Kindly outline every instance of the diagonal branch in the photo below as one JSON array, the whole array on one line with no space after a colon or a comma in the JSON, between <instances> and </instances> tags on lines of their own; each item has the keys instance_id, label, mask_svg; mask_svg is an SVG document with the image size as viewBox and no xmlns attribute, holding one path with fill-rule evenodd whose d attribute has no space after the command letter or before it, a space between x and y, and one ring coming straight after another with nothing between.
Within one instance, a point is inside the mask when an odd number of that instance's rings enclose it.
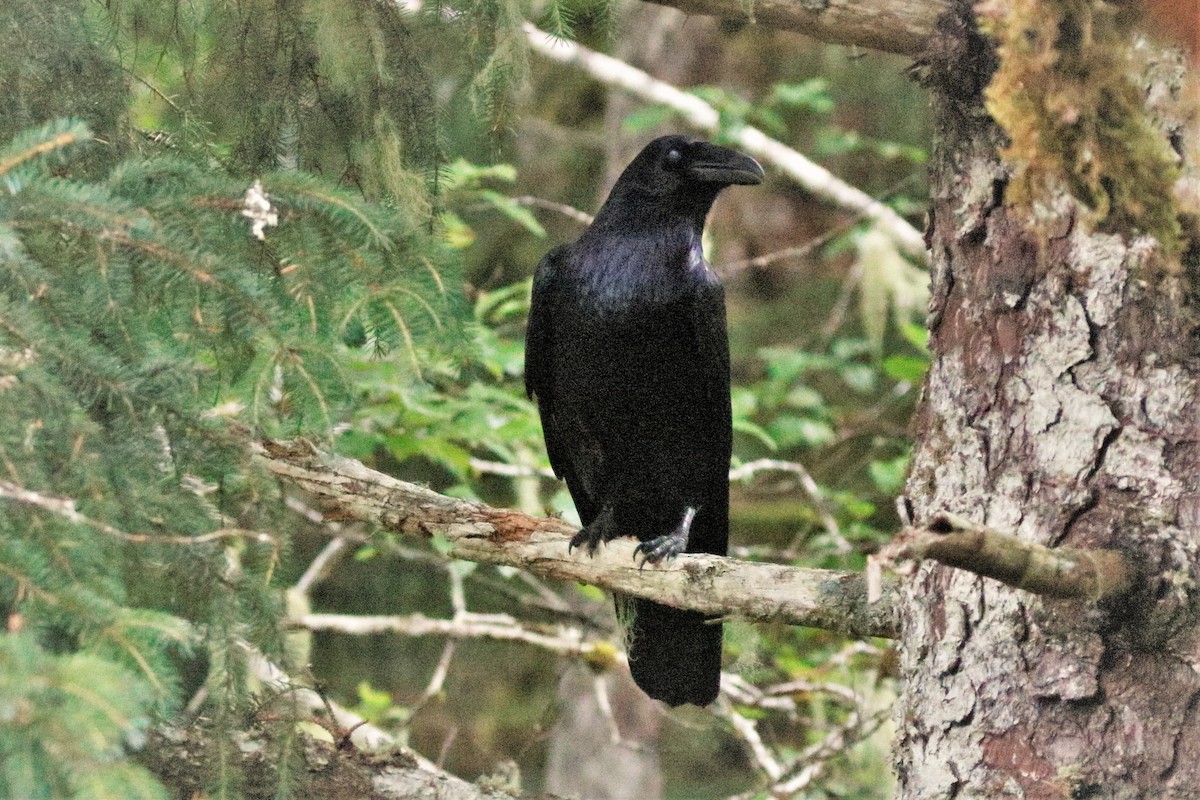
<instances>
[{"instance_id":1,"label":"diagonal branch","mask_svg":"<svg viewBox=\"0 0 1200 800\"><path fill-rule=\"evenodd\" d=\"M845 182L800 153L750 125L728 132L730 142L761 161L775 167L797 184L821 199L868 219L893 240L904 254L924 263L928 257L923 235L892 209L861 190ZM690 126L710 134L719 131L720 121L718 110L698 96L685 92L622 61L589 49L577 43L555 38L527 22L523 27L531 48L546 58L565 64L577 66L602 83L620 88L648 102L665 105L673 110Z\"/></svg>"},{"instance_id":2,"label":"diagonal branch","mask_svg":"<svg viewBox=\"0 0 1200 800\"><path fill-rule=\"evenodd\" d=\"M370 522L395 532L444 539L451 558L518 567L545 578L584 583L705 613L817 627L855 636L896 637L894 580L885 581L881 602L868 604L864 576L854 573L747 562L729 558L695 554L682 555L665 565L639 569L632 558L635 544L631 538L609 542L593 558L582 552L568 553L567 542L578 529L557 518L535 518L515 510L500 509L449 497L370 469L355 461L319 451L306 441L263 440L252 446L259 460L270 472L317 497L327 519L351 519Z\"/></svg>"}]
</instances>

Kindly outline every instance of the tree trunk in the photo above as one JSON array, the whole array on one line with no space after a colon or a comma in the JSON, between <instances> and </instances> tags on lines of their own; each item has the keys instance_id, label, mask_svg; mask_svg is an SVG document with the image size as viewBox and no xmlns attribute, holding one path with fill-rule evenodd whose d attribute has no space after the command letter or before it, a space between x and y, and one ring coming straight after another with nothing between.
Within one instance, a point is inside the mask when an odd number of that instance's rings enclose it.
<instances>
[{"instance_id":1,"label":"tree trunk","mask_svg":"<svg viewBox=\"0 0 1200 800\"><path fill-rule=\"evenodd\" d=\"M1120 604L1101 609L1085 601L1044 599L968 573L927 563L910 583L902 612L903 694L897 710L898 800L961 798L1048 800L1075 798L1196 798L1200 789L1200 656L1194 595L1200 534L1200 369L1194 278L1164 257L1158 241L1088 231L1068 196L1041 198L1052 216L1037 235L1003 199L1007 173L997 154L1004 138L984 112L980 95L994 60L986 44L961 24L944 26L941 50L929 63L938 130L932 169L933 202L928 236L934 265L930 324L933 361L917 423L918 441L907 491L916 524L946 510L1047 546L1114 547L1131 556L1142 571L1139 590Z\"/></svg>"}]
</instances>

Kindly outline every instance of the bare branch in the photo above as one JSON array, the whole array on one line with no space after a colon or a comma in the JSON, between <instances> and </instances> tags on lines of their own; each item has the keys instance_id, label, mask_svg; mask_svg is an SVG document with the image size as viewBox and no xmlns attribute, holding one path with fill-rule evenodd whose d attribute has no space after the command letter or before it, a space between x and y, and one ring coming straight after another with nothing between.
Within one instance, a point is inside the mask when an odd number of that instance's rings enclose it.
<instances>
[{"instance_id":1,"label":"bare branch","mask_svg":"<svg viewBox=\"0 0 1200 800\"><path fill-rule=\"evenodd\" d=\"M824 628L853 636L896 636L894 581L885 585L883 602L872 605L866 602L866 586L862 574L745 562L720 556L685 554L664 565L639 569L633 559L635 543L630 539L611 541L592 557L583 552L568 553L567 542L578 529L559 519L532 517L516 510L498 509L445 496L366 468L359 462L318 451L308 442L265 440L252 446L265 467L277 476L319 497L327 519L353 519L370 522L392 531L442 539L451 558L519 567L546 578L586 583L678 607L758 621L773 621Z\"/></svg>"},{"instance_id":2,"label":"bare branch","mask_svg":"<svg viewBox=\"0 0 1200 800\"><path fill-rule=\"evenodd\" d=\"M735 733L745 746L749 754L762 772L774 783L784 775L785 770L766 745L759 734L755 721L740 714L726 701L722 700L717 707L718 713L727 720Z\"/></svg>"},{"instance_id":3,"label":"bare branch","mask_svg":"<svg viewBox=\"0 0 1200 800\"><path fill-rule=\"evenodd\" d=\"M781 471L795 475L813 503L823 524L840 553L852 552L853 547L843 536L827 499L806 467L800 462L771 459L758 459L742 465L730 471L730 480L747 478L761 471Z\"/></svg>"},{"instance_id":4,"label":"bare branch","mask_svg":"<svg viewBox=\"0 0 1200 800\"><path fill-rule=\"evenodd\" d=\"M593 216L581 210L569 205L530 195L512 198L513 202L523 206L540 208L557 212L582 225L590 225L594 220Z\"/></svg>"},{"instance_id":5,"label":"bare branch","mask_svg":"<svg viewBox=\"0 0 1200 800\"><path fill-rule=\"evenodd\" d=\"M471 468L481 474L488 474L506 477L546 477L552 479L556 477L552 470L547 468L541 469L535 467L518 464L510 464L471 457L468 463Z\"/></svg>"},{"instance_id":6,"label":"bare branch","mask_svg":"<svg viewBox=\"0 0 1200 800\"><path fill-rule=\"evenodd\" d=\"M399 616L373 616L330 614L307 614L291 619L290 623L315 631L325 630L355 635L394 633L410 636L440 635L455 639L483 638L496 640L521 642L542 648L563 656L586 657L593 653L595 643L586 641L579 630L561 627L551 633L539 632L507 615L486 615L466 613L451 619L430 618L418 613ZM605 642L603 647L607 650L612 648Z\"/></svg>"},{"instance_id":7,"label":"bare branch","mask_svg":"<svg viewBox=\"0 0 1200 800\"><path fill-rule=\"evenodd\" d=\"M332 568L342 556L344 549L348 543L345 538L340 536L329 541L319 554L310 564L293 588L304 595L308 595L312 587L324 579Z\"/></svg>"},{"instance_id":8,"label":"bare branch","mask_svg":"<svg viewBox=\"0 0 1200 800\"><path fill-rule=\"evenodd\" d=\"M829 43L855 45L911 56L921 53L927 41L934 32L939 18L952 8L948 0L823 0L819 2L797 2L785 0L756 0L752 4L739 0L649 0L656 3L677 8L689 14L710 15L729 20L751 21L768 27L799 32Z\"/></svg>"},{"instance_id":9,"label":"bare branch","mask_svg":"<svg viewBox=\"0 0 1200 800\"><path fill-rule=\"evenodd\" d=\"M1000 532L951 514L939 514L925 528L907 527L876 557L879 562L932 559L944 564L998 580L1008 585L1043 596L1061 598L1083 598L1096 602L1121 596L1132 588L1135 571L1125 556L1116 550L1063 547L1052 548L1020 539L1014 535Z\"/></svg>"},{"instance_id":10,"label":"bare branch","mask_svg":"<svg viewBox=\"0 0 1200 800\"><path fill-rule=\"evenodd\" d=\"M892 209L859 189L846 183L800 153L751 126L745 126L729 132L730 141L757 159L776 168L809 192L829 202L870 220L893 239L901 251L924 264L928 258L922 234ZM591 50L577 43L558 39L527 22L523 28L532 49L551 60L578 67L603 83L626 90L648 102L666 105L677 113L689 125L708 134L719 130L719 112L698 96L684 92L622 61Z\"/></svg>"},{"instance_id":11,"label":"bare branch","mask_svg":"<svg viewBox=\"0 0 1200 800\"><path fill-rule=\"evenodd\" d=\"M414 705L412 712L412 716L426 704L442 691L445 681L448 676L450 666L457 649L457 639L448 639L443 647L443 651L427 686L420 698Z\"/></svg>"},{"instance_id":12,"label":"bare branch","mask_svg":"<svg viewBox=\"0 0 1200 800\"><path fill-rule=\"evenodd\" d=\"M723 277L732 276L749 269L762 269L779 261L805 258L857 223L857 219L852 219L832 228L802 244L785 248L748 259L716 265L715 269Z\"/></svg>"}]
</instances>

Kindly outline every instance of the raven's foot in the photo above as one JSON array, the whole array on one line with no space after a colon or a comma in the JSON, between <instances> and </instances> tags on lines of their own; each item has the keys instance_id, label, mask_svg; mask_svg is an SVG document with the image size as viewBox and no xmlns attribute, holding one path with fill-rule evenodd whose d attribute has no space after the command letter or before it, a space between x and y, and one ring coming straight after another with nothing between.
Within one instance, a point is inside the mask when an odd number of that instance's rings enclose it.
<instances>
[{"instance_id":1,"label":"raven's foot","mask_svg":"<svg viewBox=\"0 0 1200 800\"><path fill-rule=\"evenodd\" d=\"M642 559L639 568L643 568L648 563L656 564L686 551L690 533L690 528L698 510L692 507L687 507L680 523L671 533L646 541L641 542L635 549L634 555L635 561L640 555Z\"/></svg>"},{"instance_id":2,"label":"raven's foot","mask_svg":"<svg viewBox=\"0 0 1200 800\"><path fill-rule=\"evenodd\" d=\"M614 516L611 506L605 506L597 516L571 539L569 546L569 553L577 547L586 546L589 555L593 556L601 542L606 542L618 537Z\"/></svg>"}]
</instances>

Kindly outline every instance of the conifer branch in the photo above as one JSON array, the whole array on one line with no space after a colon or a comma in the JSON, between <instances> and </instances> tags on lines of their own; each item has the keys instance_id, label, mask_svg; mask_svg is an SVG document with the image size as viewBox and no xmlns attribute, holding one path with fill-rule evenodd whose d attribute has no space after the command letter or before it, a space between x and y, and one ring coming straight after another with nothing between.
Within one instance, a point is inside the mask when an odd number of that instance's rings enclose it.
<instances>
[{"instance_id":1,"label":"conifer branch","mask_svg":"<svg viewBox=\"0 0 1200 800\"><path fill-rule=\"evenodd\" d=\"M17 167L25 163L75 144L82 140L89 132L80 124L64 121L58 125L52 124L34 132L33 140L26 147L19 147L23 143L19 138L14 144L16 151L0 159L0 176L6 175ZM55 130L62 125L68 126L66 130Z\"/></svg>"},{"instance_id":2,"label":"conifer branch","mask_svg":"<svg viewBox=\"0 0 1200 800\"><path fill-rule=\"evenodd\" d=\"M594 557L582 551L568 552L567 542L579 529L557 518L534 518L516 510L495 508L441 495L428 489L376 472L353 460L322 452L305 441L263 440L252 445L257 458L271 473L316 497L326 519L366 521L395 532L443 540L449 557L522 568L542 577L589 584L683 608L756 621L774 621L822 628L854 636L896 637L894 582L885 582L880 603L868 604L864 576L855 573L746 562L731 558L687 553L664 565L639 569L633 558L635 543L632 539L615 540L600 548Z\"/></svg>"},{"instance_id":3,"label":"conifer branch","mask_svg":"<svg viewBox=\"0 0 1200 800\"><path fill-rule=\"evenodd\" d=\"M83 514L77 510L73 499L53 496L30 490L6 480L0 480L0 499L7 500L38 508L61 517L72 523L82 525L112 537L136 544L148 544L196 545L228 538L246 538L266 544L274 544L274 540L266 533L234 528L224 528L193 536L130 533Z\"/></svg>"}]
</instances>

